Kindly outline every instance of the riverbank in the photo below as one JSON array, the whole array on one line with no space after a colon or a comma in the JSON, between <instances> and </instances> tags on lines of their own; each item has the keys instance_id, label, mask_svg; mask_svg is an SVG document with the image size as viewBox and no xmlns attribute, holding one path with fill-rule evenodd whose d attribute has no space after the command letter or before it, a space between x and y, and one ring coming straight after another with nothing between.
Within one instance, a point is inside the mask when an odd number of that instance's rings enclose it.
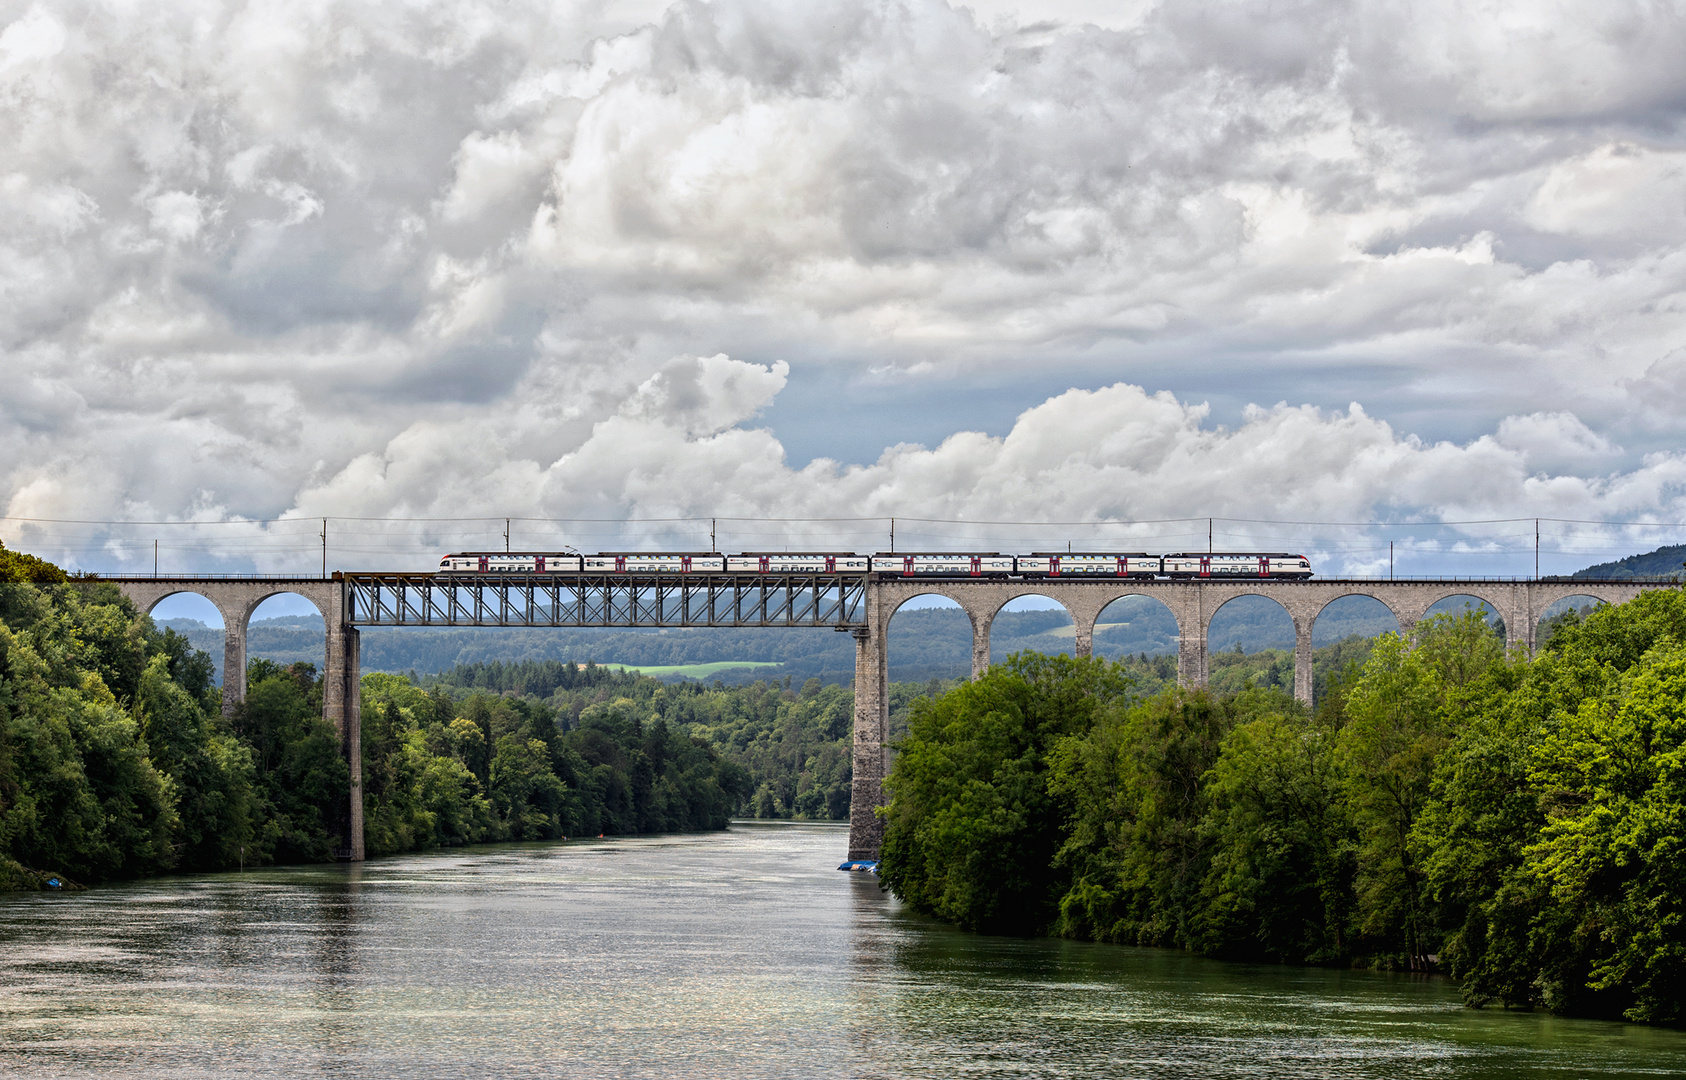
<instances>
[{"instance_id":1,"label":"riverbank","mask_svg":"<svg viewBox=\"0 0 1686 1080\"><path fill-rule=\"evenodd\" d=\"M58 872L36 870L25 866L10 858L0 856L0 893L16 892L67 891L81 891L84 887Z\"/></svg>"}]
</instances>

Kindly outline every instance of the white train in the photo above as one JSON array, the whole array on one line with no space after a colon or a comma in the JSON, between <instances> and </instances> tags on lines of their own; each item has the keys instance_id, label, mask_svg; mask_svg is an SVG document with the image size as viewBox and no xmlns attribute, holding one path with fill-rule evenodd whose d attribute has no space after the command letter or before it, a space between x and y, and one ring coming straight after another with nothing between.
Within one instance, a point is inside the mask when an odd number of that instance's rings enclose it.
<instances>
[{"instance_id":1,"label":"white train","mask_svg":"<svg viewBox=\"0 0 1686 1080\"><path fill-rule=\"evenodd\" d=\"M1281 553L1035 553L1024 557L994 553L880 553L869 556L852 553L601 553L595 554L520 552L466 553L444 555L439 564L440 575L668 574L874 574L893 577L1000 578L1275 578L1306 579L1314 574L1305 555Z\"/></svg>"}]
</instances>

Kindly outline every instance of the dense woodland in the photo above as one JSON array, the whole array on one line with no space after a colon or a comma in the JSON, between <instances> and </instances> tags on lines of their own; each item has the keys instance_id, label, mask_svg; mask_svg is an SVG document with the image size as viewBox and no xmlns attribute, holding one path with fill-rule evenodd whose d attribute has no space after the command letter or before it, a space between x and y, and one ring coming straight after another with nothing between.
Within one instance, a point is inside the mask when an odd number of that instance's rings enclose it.
<instances>
[{"instance_id":1,"label":"dense woodland","mask_svg":"<svg viewBox=\"0 0 1686 1080\"><path fill-rule=\"evenodd\" d=\"M1409 638L1385 634L1307 710L1279 688L1142 693L1121 664L1026 655L938 698L915 702L893 771L881 879L914 907L971 929L1179 947L1214 956L1264 961L1442 970L1459 980L1472 1005L1542 1006L1558 1012L1680 1024L1686 984L1686 592L1654 591L1627 605L1562 617L1537 660L1507 654L1496 632L1474 612L1424 621Z\"/></svg>"},{"instance_id":2,"label":"dense woodland","mask_svg":"<svg viewBox=\"0 0 1686 1080\"><path fill-rule=\"evenodd\" d=\"M111 585L70 580L50 565L0 550L0 803L0 887L34 887L47 871L90 883L163 872L332 859L343 840L349 777L338 734L322 717L320 681L312 665L252 661L246 703L224 718L209 657L169 630L161 632ZM366 846L371 855L483 841L721 828L754 794L750 772L616 690L648 680L575 668L575 688L554 688L550 701L440 685L425 691L404 677L372 673L362 682Z\"/></svg>"},{"instance_id":3,"label":"dense woodland","mask_svg":"<svg viewBox=\"0 0 1686 1080\"><path fill-rule=\"evenodd\" d=\"M1658 590L1628 605L1563 615L1535 661L1507 654L1495 629L1474 612L1422 622L1410 637L1355 638L1316 651L1317 707L1293 701L1291 653L1214 652L1208 690L1176 689L1174 657L1139 655L1114 662L1022 653L980 679L892 685L893 766L881 880L912 906L970 929L1170 946L1247 960L1447 971L1471 1001L1680 1024L1686 977L1686 593ZM112 586L70 579L51 565L0 548L0 887L34 887L47 870L84 881L335 857L350 780L335 730L321 718L321 685L311 665L252 661L246 704L225 719L207 655L137 612ZM467 665L425 680L374 672L362 684L366 841L370 855L480 842L721 828L730 814L839 821L849 812L852 693L816 678L735 686L670 683L584 664L529 661Z\"/></svg>"}]
</instances>

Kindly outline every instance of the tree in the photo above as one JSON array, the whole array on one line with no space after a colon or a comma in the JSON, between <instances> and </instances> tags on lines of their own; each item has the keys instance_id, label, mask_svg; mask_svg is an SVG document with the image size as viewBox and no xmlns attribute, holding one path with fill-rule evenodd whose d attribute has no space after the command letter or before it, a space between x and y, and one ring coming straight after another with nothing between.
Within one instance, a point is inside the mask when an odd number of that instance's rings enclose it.
<instances>
[{"instance_id":1,"label":"tree","mask_svg":"<svg viewBox=\"0 0 1686 1080\"><path fill-rule=\"evenodd\" d=\"M890 794L879 874L886 887L911 905L968 928L1014 933L1039 933L1053 922L1066 877L1051 868L1065 834L1066 797L1049 790L1047 757L1060 737L1087 731L1098 711L1127 699L1132 686L1119 667L1101 660L1017 654L979 679L960 686L937 699L921 698L910 709L908 737L897 746L898 755L885 787Z\"/></svg>"},{"instance_id":2,"label":"tree","mask_svg":"<svg viewBox=\"0 0 1686 1080\"><path fill-rule=\"evenodd\" d=\"M1504 658L1503 646L1479 611L1468 610L1460 616L1442 615L1419 622L1408 640L1397 635L1381 636L1345 704L1348 719L1338 739L1337 753L1359 834L1358 885L1359 925L1379 949L1413 970L1428 970L1441 939L1411 840L1413 830L1428 800L1437 757L1450 744L1466 691Z\"/></svg>"},{"instance_id":3,"label":"tree","mask_svg":"<svg viewBox=\"0 0 1686 1080\"><path fill-rule=\"evenodd\" d=\"M1204 880L1191 944L1206 954L1299 963L1349 962L1353 943L1354 881L1357 859L1356 834L1335 752L1343 712L1330 706L1312 714L1294 702L1282 700L1258 709L1255 718L1238 724L1224 739L1216 763L1203 779L1208 808L1202 827L1202 838L1211 845L1210 867Z\"/></svg>"},{"instance_id":4,"label":"tree","mask_svg":"<svg viewBox=\"0 0 1686 1080\"><path fill-rule=\"evenodd\" d=\"M1211 866L1212 838L1206 823L1209 806L1206 779L1232 729L1258 716L1297 708L1280 690L1254 689L1227 695L1172 687L1129 709L1117 705L1099 713L1086 730L1062 738L1052 760L1051 788L1066 801L1070 814L1069 834L1058 853L1057 866L1069 876L1069 887L1059 901L1061 934L1107 941L1187 947L1194 944L1201 913L1201 894Z\"/></svg>"}]
</instances>

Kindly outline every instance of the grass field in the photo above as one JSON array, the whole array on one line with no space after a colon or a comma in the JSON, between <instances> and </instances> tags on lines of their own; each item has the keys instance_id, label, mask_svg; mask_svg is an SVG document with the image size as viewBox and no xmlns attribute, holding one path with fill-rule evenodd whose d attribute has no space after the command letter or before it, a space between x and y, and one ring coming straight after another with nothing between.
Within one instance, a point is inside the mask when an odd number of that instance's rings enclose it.
<instances>
[{"instance_id":1,"label":"grass field","mask_svg":"<svg viewBox=\"0 0 1686 1080\"><path fill-rule=\"evenodd\" d=\"M778 668L782 665L777 662L728 661L685 665L661 666L646 666L612 663L598 663L598 667L637 671L645 675L657 678L675 676L704 679L724 671L742 669Z\"/></svg>"}]
</instances>

